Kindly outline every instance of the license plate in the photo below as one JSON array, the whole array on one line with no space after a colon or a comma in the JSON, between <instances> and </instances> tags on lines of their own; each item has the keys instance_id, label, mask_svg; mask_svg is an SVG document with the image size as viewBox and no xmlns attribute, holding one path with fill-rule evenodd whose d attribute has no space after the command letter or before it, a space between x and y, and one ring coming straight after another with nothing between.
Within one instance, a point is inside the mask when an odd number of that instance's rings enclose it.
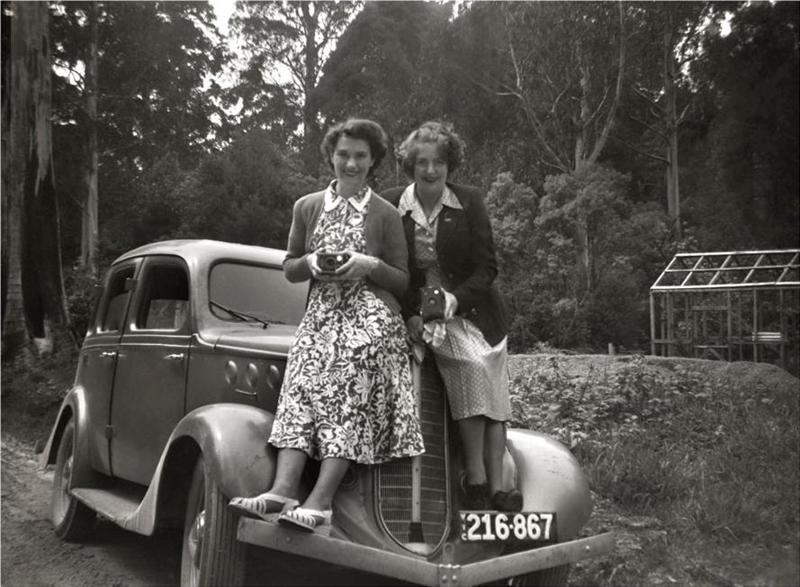
<instances>
[{"instance_id":1,"label":"license plate","mask_svg":"<svg viewBox=\"0 0 800 587\"><path fill-rule=\"evenodd\" d=\"M485 541L544 541L554 539L556 530L556 514L552 512L524 512L512 513L493 511L460 511L461 529L461 540L466 542Z\"/></svg>"}]
</instances>

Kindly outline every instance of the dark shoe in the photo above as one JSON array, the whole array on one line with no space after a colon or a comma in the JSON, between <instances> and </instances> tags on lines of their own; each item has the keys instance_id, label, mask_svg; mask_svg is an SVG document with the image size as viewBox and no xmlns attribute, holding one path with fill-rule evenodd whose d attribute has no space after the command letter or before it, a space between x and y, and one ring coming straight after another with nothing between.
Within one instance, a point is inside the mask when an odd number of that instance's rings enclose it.
<instances>
[{"instance_id":1,"label":"dark shoe","mask_svg":"<svg viewBox=\"0 0 800 587\"><path fill-rule=\"evenodd\" d=\"M487 483L477 484L471 484L464 482L464 499L462 505L464 510L484 510L489 509L489 492Z\"/></svg>"},{"instance_id":2,"label":"dark shoe","mask_svg":"<svg viewBox=\"0 0 800 587\"><path fill-rule=\"evenodd\" d=\"M508 512L518 512L522 510L523 502L523 498L521 492L515 488L509 491L499 491L494 494L491 499L492 508L496 510Z\"/></svg>"}]
</instances>

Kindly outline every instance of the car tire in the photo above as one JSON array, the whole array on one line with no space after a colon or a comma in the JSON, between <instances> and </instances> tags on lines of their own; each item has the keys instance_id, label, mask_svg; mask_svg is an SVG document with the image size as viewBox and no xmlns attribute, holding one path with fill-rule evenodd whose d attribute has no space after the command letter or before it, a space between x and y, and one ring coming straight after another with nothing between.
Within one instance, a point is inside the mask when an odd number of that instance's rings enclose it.
<instances>
[{"instance_id":1,"label":"car tire","mask_svg":"<svg viewBox=\"0 0 800 587\"><path fill-rule=\"evenodd\" d=\"M531 573L512 578L509 585L524 587L567 587L571 569L571 565L562 565L541 570Z\"/></svg>"},{"instance_id":2,"label":"car tire","mask_svg":"<svg viewBox=\"0 0 800 587\"><path fill-rule=\"evenodd\" d=\"M72 474L74 466L75 450L75 428L74 421L70 419L63 431L58 448L55 467L51 503L51 518L54 525L54 533L64 541L76 542L86 538L93 528L96 517L95 512L72 496L70 492L72 485Z\"/></svg>"},{"instance_id":3,"label":"car tire","mask_svg":"<svg viewBox=\"0 0 800 587\"><path fill-rule=\"evenodd\" d=\"M181 568L181 587L209 587L222 585L232 587L242 585L244 580L246 545L236 539L238 517L227 506L227 500L222 493L201 456L195 465L187 498L182 545Z\"/></svg>"}]
</instances>

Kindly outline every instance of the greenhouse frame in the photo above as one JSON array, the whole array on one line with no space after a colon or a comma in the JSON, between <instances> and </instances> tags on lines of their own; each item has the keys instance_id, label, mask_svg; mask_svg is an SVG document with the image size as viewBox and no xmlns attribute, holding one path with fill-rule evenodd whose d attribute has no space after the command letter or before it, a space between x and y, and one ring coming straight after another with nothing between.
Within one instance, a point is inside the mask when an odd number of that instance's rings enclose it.
<instances>
[{"instance_id":1,"label":"greenhouse frame","mask_svg":"<svg viewBox=\"0 0 800 587\"><path fill-rule=\"evenodd\" d=\"M725 252L677 253L650 288L650 310L651 354L658 356L677 356L734 361L750 361L774 363L793 373L798 374L798 335L800 315L800 249Z\"/></svg>"}]
</instances>

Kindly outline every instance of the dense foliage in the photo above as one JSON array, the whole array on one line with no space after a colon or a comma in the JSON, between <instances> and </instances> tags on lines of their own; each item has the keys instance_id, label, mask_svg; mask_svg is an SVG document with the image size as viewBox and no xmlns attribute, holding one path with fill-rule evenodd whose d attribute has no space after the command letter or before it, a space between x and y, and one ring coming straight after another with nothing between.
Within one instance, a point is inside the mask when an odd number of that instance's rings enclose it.
<instances>
[{"instance_id":1,"label":"dense foliage","mask_svg":"<svg viewBox=\"0 0 800 587\"><path fill-rule=\"evenodd\" d=\"M798 3L629 2L617 3L544 3L334 2L240 4L230 27L238 45L231 51L217 29L211 5L201 2L51 3L50 20L53 61L54 163L67 285L77 284L67 297L80 323L91 280L76 264L80 251L87 169L93 153L99 158L99 269L124 250L155 239L193 237L212 238L283 247L293 199L328 182L330 169L318 157L319 132L329 123L352 115L376 118L398 143L417 124L433 118L449 120L468 143L467 164L453 180L479 185L486 191L501 265L500 283L513 312L511 348L519 353L545 343L562 348L644 348L649 337L647 289L675 251L797 247L798 243ZM97 117L89 117L86 65L93 42L97 50ZM391 160L376 175L375 188L382 189L407 181ZM4 2L4 38L13 22L13 3ZM89 142L89 128L96 129L97 146ZM8 84L3 83L5 117Z\"/></svg>"}]
</instances>

